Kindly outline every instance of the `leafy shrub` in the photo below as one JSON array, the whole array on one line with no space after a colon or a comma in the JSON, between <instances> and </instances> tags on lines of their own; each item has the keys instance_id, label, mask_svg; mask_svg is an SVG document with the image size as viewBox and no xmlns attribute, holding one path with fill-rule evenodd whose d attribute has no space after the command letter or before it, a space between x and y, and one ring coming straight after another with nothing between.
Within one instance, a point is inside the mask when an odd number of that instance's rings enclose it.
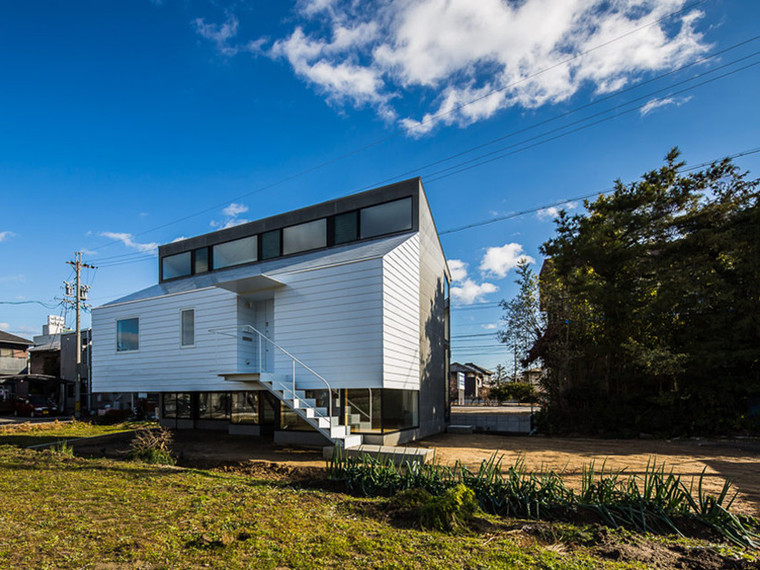
<instances>
[{"instance_id":1,"label":"leafy shrub","mask_svg":"<svg viewBox=\"0 0 760 570\"><path fill-rule=\"evenodd\" d=\"M131 448L127 458L133 460L153 464L174 465L176 462L173 456L171 446L172 448L173 437L171 431L162 427L157 428L141 428L135 431L135 436L131 443Z\"/></svg>"},{"instance_id":2,"label":"leafy shrub","mask_svg":"<svg viewBox=\"0 0 760 570\"><path fill-rule=\"evenodd\" d=\"M425 528L446 531L465 530L479 508L474 492L463 484L459 483L454 487L448 489L441 495L429 498L419 509L419 518L421 526Z\"/></svg>"},{"instance_id":3,"label":"leafy shrub","mask_svg":"<svg viewBox=\"0 0 760 570\"><path fill-rule=\"evenodd\" d=\"M429 528L460 529L472 516L471 505L474 500L485 511L500 516L574 522L591 519L613 528L622 527L642 532L689 534L697 527L708 527L739 545L760 548L760 520L734 514L729 511L736 496L728 480L717 497L703 492L704 472L688 486L681 478L652 461L643 474L623 475L621 471L596 470L593 462L584 468L581 489L577 492L567 487L561 475L552 471L530 472L521 458L504 470L496 453L474 472L459 462L453 467L430 464L422 465L408 462L402 466L365 456L357 458L336 454L328 465L329 478L343 481L348 490L370 496L388 496L399 492L398 505L410 509L419 504L420 524ZM425 500L425 492L433 496L429 501Z\"/></svg>"},{"instance_id":4,"label":"leafy shrub","mask_svg":"<svg viewBox=\"0 0 760 570\"><path fill-rule=\"evenodd\" d=\"M515 400L522 403L529 403L537 401L537 394L536 389L531 383L517 382L509 382L492 387L490 391L491 397L501 402L511 400Z\"/></svg>"}]
</instances>

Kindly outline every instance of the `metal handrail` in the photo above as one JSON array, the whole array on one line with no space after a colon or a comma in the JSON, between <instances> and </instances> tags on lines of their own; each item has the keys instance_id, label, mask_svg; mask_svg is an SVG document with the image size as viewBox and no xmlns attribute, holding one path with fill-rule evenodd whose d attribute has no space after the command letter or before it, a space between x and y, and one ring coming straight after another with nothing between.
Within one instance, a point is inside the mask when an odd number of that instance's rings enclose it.
<instances>
[{"instance_id":1,"label":"metal handrail","mask_svg":"<svg viewBox=\"0 0 760 570\"><path fill-rule=\"evenodd\" d=\"M238 327L220 327L209 329L212 334L226 334L222 331L236 330L237 331L247 330L258 335L260 339L264 339L287 356L292 360L292 380L293 398L295 402L296 382L295 377L296 363L300 365L325 384L328 392L328 417L332 425L333 409L333 400L332 389L327 380L311 368L278 344L251 325L243 325ZM258 359L259 373L261 373L263 368L262 364L261 341L259 341L259 357Z\"/></svg>"},{"instance_id":2,"label":"metal handrail","mask_svg":"<svg viewBox=\"0 0 760 570\"><path fill-rule=\"evenodd\" d=\"M363 410L358 406L346 397L346 404L351 406L352 408L357 410L361 414L368 418L370 425L373 423L372 413L371 390L370 388L370 412L368 413Z\"/></svg>"}]
</instances>

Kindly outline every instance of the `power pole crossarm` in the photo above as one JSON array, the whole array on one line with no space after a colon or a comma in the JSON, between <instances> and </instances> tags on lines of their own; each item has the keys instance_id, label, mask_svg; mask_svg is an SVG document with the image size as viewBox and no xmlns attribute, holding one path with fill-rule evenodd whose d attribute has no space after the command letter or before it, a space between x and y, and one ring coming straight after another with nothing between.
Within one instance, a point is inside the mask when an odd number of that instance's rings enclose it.
<instances>
[{"instance_id":1,"label":"power pole crossarm","mask_svg":"<svg viewBox=\"0 0 760 570\"><path fill-rule=\"evenodd\" d=\"M96 269L96 267L82 262L82 252L75 252L75 260L65 262L74 268L76 277L74 284L65 282L66 288L66 297L65 302L72 304L75 308L76 322L76 338L75 342L76 364L75 407L75 417L80 419L81 415L81 313L82 307L86 306L83 302L87 297L89 286L81 284L81 272L82 268ZM87 390L89 400L91 390Z\"/></svg>"}]
</instances>

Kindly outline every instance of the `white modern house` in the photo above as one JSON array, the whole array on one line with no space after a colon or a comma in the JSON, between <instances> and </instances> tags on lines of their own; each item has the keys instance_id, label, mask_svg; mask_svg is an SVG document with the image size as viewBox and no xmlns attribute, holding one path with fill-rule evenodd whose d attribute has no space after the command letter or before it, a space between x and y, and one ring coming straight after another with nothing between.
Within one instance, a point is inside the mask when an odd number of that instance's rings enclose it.
<instances>
[{"instance_id":1,"label":"white modern house","mask_svg":"<svg viewBox=\"0 0 760 570\"><path fill-rule=\"evenodd\" d=\"M259 436L273 434L276 442L353 446L363 443L393 445L443 431L449 414L449 276L446 262L420 179L414 179L161 246L159 250L159 283L92 310L93 349L92 368L93 392L160 392L160 420L165 426L222 430Z\"/></svg>"}]
</instances>

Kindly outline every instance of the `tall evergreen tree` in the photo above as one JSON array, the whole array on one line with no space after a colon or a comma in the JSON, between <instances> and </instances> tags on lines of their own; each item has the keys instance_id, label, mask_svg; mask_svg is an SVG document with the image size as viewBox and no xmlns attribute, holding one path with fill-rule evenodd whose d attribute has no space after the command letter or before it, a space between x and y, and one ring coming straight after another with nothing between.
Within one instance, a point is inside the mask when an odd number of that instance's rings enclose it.
<instances>
[{"instance_id":1,"label":"tall evergreen tree","mask_svg":"<svg viewBox=\"0 0 760 570\"><path fill-rule=\"evenodd\" d=\"M541 359L549 372L544 385L549 399L545 418L554 429L616 432L703 433L736 429L749 426L747 399L760 393L760 210L757 180L751 180L728 160L684 175L677 148L668 153L664 166L645 174L640 181L627 185L618 181L612 194L585 203L586 213L569 216L563 212L556 221L556 235L541 247L547 259L540 278L541 302L547 316L546 326L526 360Z\"/></svg>"}]
</instances>

